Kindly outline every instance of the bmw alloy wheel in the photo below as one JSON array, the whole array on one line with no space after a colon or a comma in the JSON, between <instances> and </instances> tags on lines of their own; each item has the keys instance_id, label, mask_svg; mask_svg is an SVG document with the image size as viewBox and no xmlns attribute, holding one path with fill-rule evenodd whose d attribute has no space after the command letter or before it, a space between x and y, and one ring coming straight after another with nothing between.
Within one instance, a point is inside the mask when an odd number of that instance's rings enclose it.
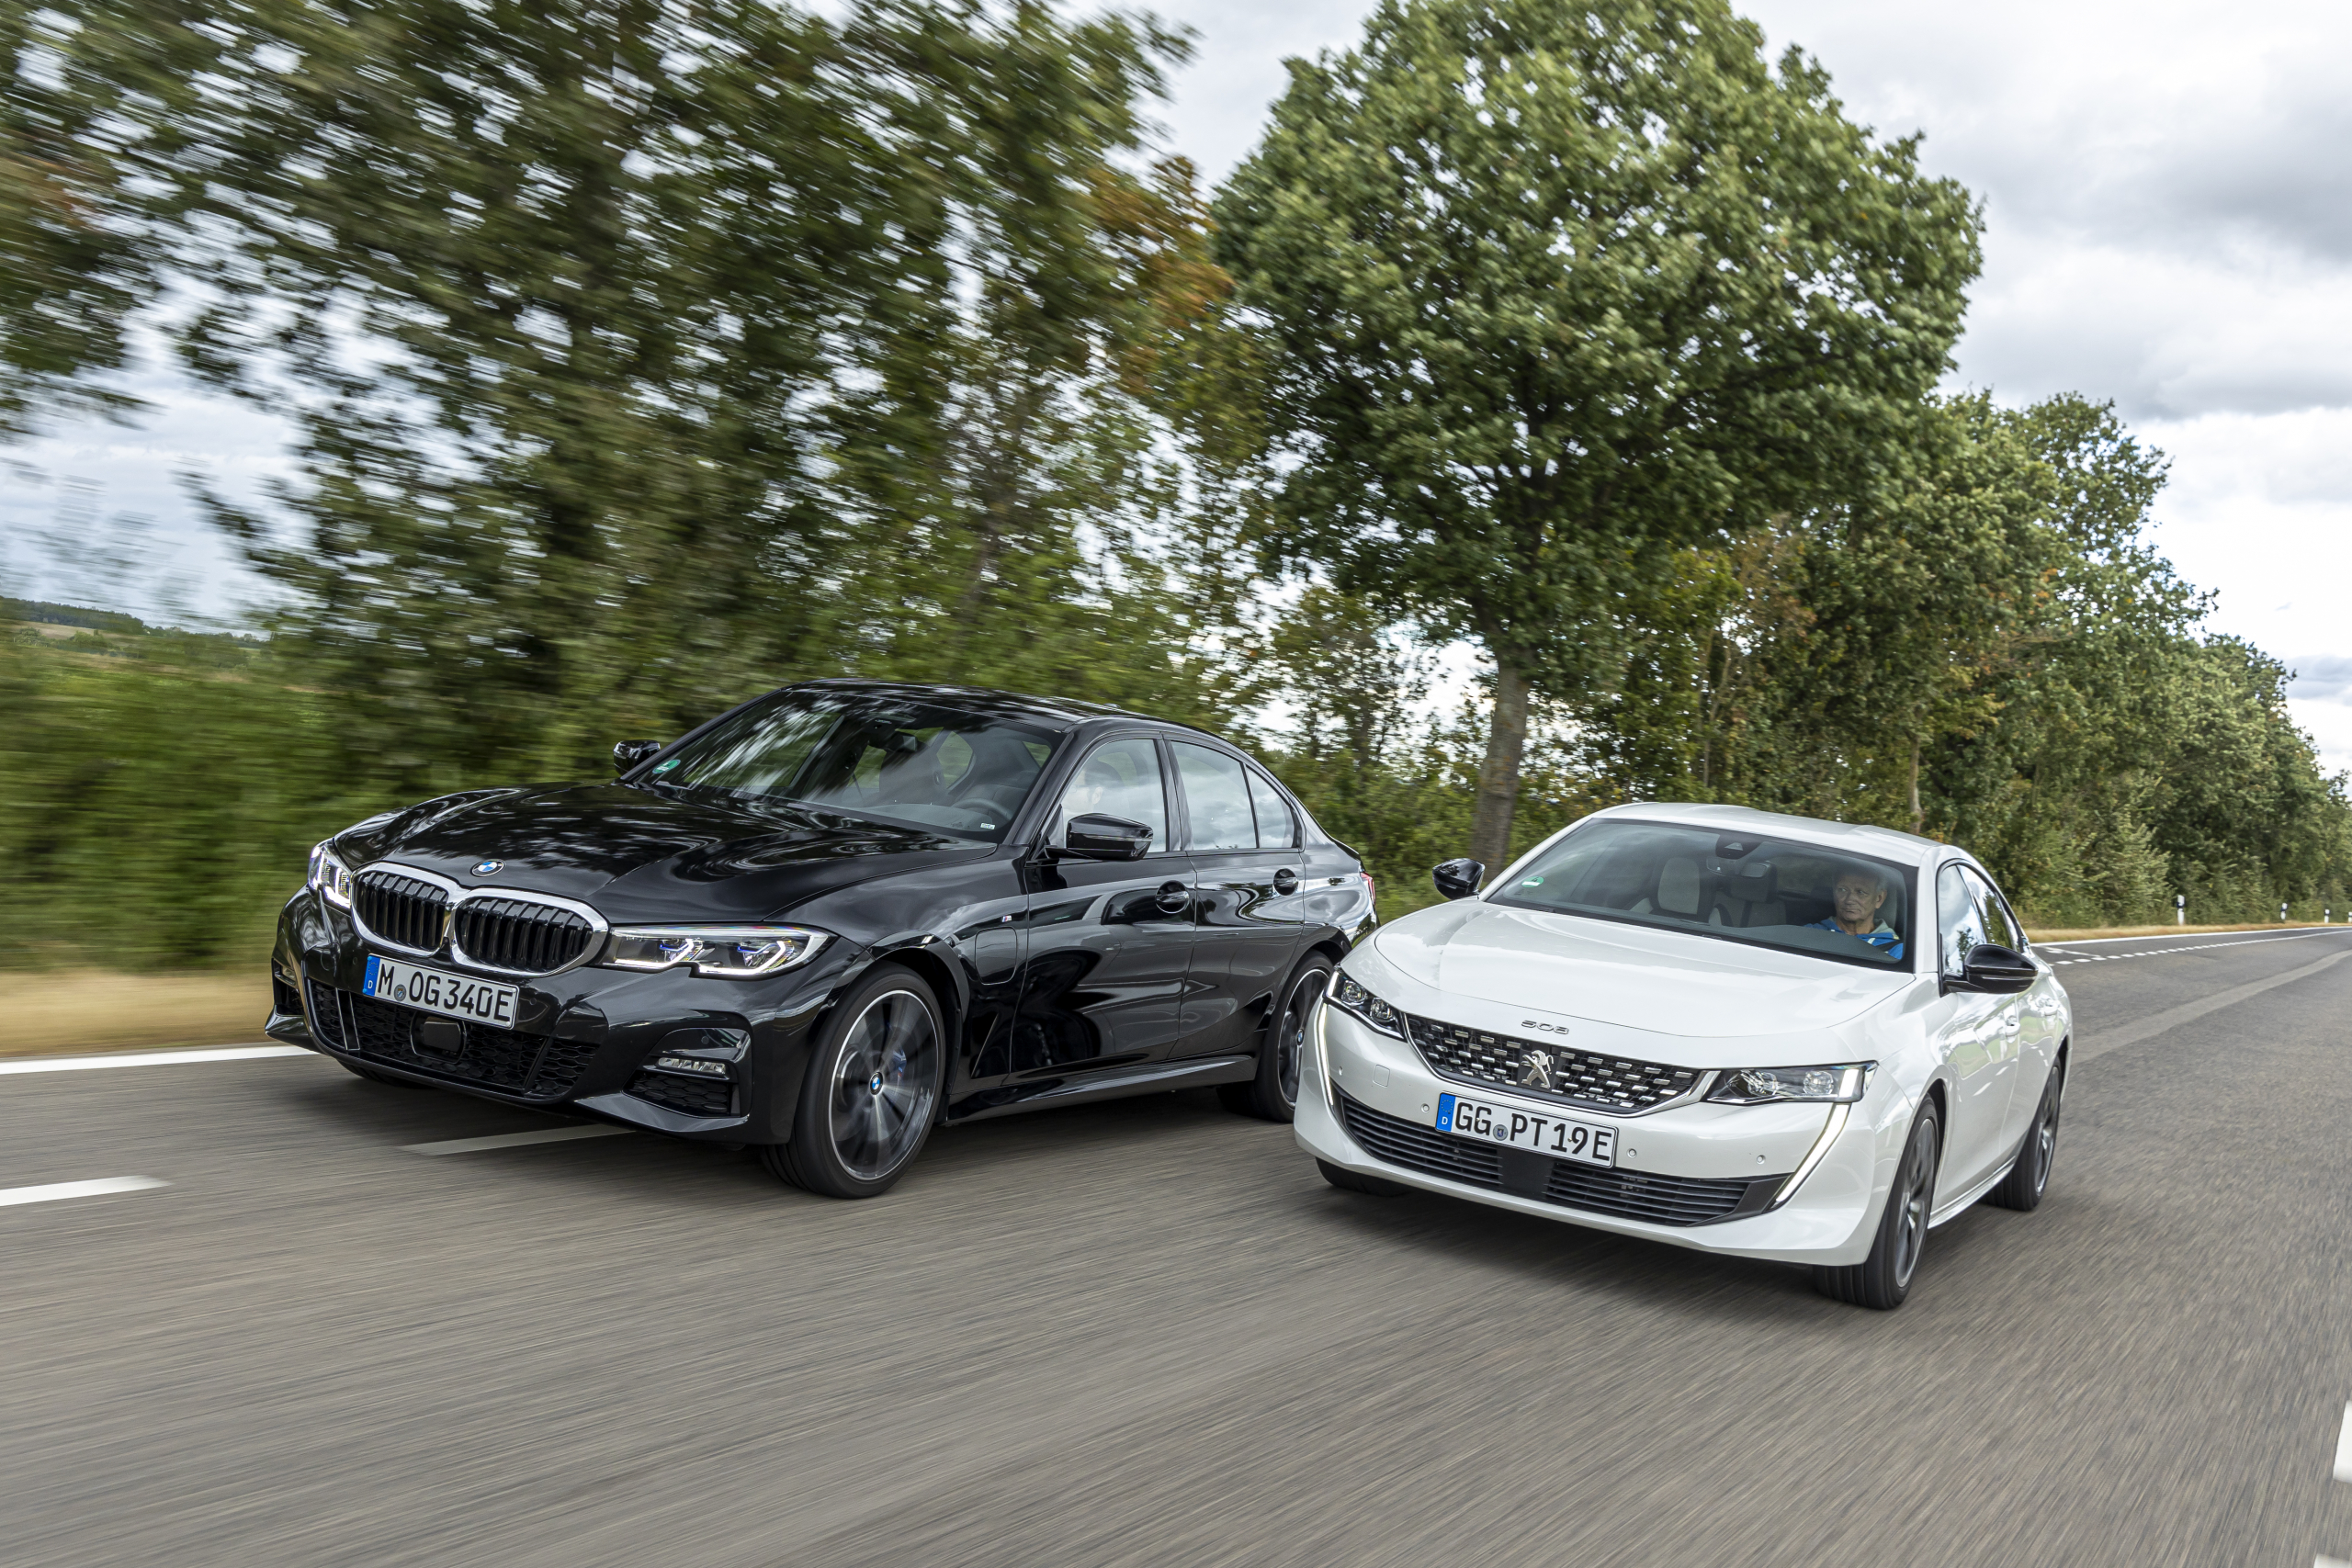
<instances>
[{"instance_id":1,"label":"bmw alloy wheel","mask_svg":"<svg viewBox=\"0 0 2352 1568\"><path fill-rule=\"evenodd\" d=\"M937 1091L939 1041L931 1009L910 990L892 989L872 999L847 1030L834 1064L828 1106L828 1122L835 1156L845 1171L860 1181L880 1181L894 1173L914 1152L930 1126Z\"/></svg>"}]
</instances>

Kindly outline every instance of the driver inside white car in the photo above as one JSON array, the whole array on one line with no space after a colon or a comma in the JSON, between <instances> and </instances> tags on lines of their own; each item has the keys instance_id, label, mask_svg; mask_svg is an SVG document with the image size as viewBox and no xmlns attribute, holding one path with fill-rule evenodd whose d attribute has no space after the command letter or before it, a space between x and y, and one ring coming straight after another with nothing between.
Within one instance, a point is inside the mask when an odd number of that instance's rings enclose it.
<instances>
[{"instance_id":1,"label":"driver inside white car","mask_svg":"<svg viewBox=\"0 0 2352 1568\"><path fill-rule=\"evenodd\" d=\"M1887 887L1878 874L1857 867L1841 868L1832 887L1833 916L1813 923L1811 929L1838 931L1886 951L1892 959L1901 960L1905 946L1898 933L1879 916L1887 897Z\"/></svg>"}]
</instances>

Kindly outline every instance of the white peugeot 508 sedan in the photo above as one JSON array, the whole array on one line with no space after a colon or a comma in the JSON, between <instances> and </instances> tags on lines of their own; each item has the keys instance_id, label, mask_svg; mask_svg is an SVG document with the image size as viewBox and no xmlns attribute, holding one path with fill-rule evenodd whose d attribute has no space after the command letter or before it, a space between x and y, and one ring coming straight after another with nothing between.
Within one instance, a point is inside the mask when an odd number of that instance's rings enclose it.
<instances>
[{"instance_id":1,"label":"white peugeot 508 sedan","mask_svg":"<svg viewBox=\"0 0 2352 1568\"><path fill-rule=\"evenodd\" d=\"M1982 1198L2021 1212L2037 1207L2050 1179L2068 1055L2070 1002L1983 867L1962 850L1896 831L1713 806L1644 805L1597 812L1542 843L1480 892L1483 866L1463 860L1437 868L1438 886L1453 901L1394 920L1344 959L1314 1020L1295 1129L1333 1185L1365 1193L1422 1189L1526 1213L1733 1256L1808 1264L1826 1294L1884 1310L1905 1300L1930 1229Z\"/></svg>"}]
</instances>

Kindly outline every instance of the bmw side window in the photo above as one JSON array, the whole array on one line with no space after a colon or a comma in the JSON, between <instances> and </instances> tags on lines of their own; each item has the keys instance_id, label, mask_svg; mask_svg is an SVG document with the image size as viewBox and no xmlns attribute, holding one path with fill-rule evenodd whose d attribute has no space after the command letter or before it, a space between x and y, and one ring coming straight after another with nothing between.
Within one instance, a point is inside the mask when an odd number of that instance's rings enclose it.
<instances>
[{"instance_id":1,"label":"bmw side window","mask_svg":"<svg viewBox=\"0 0 2352 1568\"><path fill-rule=\"evenodd\" d=\"M1177 772L1183 789L1189 829L1188 847L1196 850L1245 850L1258 847L1257 829L1242 763L1226 754L1186 742L1171 742Z\"/></svg>"},{"instance_id":2,"label":"bmw side window","mask_svg":"<svg viewBox=\"0 0 2352 1568\"><path fill-rule=\"evenodd\" d=\"M1963 972L1967 952L1988 940L1981 912L1972 894L1969 880L1958 865L1945 865L1939 874L1937 885L1940 964L1942 973L1956 976Z\"/></svg>"},{"instance_id":3,"label":"bmw side window","mask_svg":"<svg viewBox=\"0 0 2352 1568\"><path fill-rule=\"evenodd\" d=\"M1295 817L1284 797L1268 778L1253 768L1247 773L1250 795L1255 812L1259 847L1270 849L1293 849L1300 846Z\"/></svg>"},{"instance_id":4,"label":"bmw side window","mask_svg":"<svg viewBox=\"0 0 2352 1568\"><path fill-rule=\"evenodd\" d=\"M1048 841L1064 845L1069 819L1080 815L1100 815L1143 824L1151 830L1151 850L1156 852L1170 849L1163 778L1156 742L1147 736L1108 741L1089 753L1066 789L1055 817Z\"/></svg>"}]
</instances>

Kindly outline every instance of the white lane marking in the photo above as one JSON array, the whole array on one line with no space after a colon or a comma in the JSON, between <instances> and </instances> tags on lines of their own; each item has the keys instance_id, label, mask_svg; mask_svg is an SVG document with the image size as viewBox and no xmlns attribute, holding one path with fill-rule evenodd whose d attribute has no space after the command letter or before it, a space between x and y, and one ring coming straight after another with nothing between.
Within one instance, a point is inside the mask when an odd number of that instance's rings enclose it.
<instances>
[{"instance_id":1,"label":"white lane marking","mask_svg":"<svg viewBox=\"0 0 2352 1568\"><path fill-rule=\"evenodd\" d=\"M2344 1482L2352 1482L2352 1403L2346 1403L2334 1465L2334 1479Z\"/></svg>"},{"instance_id":2,"label":"white lane marking","mask_svg":"<svg viewBox=\"0 0 2352 1568\"><path fill-rule=\"evenodd\" d=\"M2352 931L2352 920L2314 927L2298 928L2279 928L2277 934L2263 932L2247 933L2230 942L2210 942L2204 945L2232 945L2236 941L2264 941L2298 940L2303 937L2332 933L2344 934ZM2090 939L2070 939L2047 944L2069 949L2082 946L2125 942L2178 942L2177 938L2155 934Z\"/></svg>"},{"instance_id":3,"label":"white lane marking","mask_svg":"<svg viewBox=\"0 0 2352 1568\"><path fill-rule=\"evenodd\" d=\"M160 1179L143 1176L130 1176L0 1190L0 1206L35 1203L164 1188L170 1184Z\"/></svg>"},{"instance_id":4,"label":"white lane marking","mask_svg":"<svg viewBox=\"0 0 2352 1568\"><path fill-rule=\"evenodd\" d=\"M2077 1041L2074 1055L2078 1062L2156 1037L2171 1029L2220 1010L2236 1005L2267 990L2312 976L2352 958L2352 948L2346 948L2294 970L2234 987L2160 1012L2120 1028L2111 1034L2100 1032Z\"/></svg>"},{"instance_id":5,"label":"white lane marking","mask_svg":"<svg viewBox=\"0 0 2352 1568\"><path fill-rule=\"evenodd\" d=\"M2307 929L2289 935L2251 937L2240 940L2150 948L2141 952L2119 954L2083 954L2050 959L2052 964L2098 962L2215 950L2231 946L2258 944L2305 939L2323 934L2343 934L2348 928L2330 927ZM2043 952L2053 953L2072 953L2079 943L2038 943ZM2163 940L2143 938L2116 938L2112 939L2086 939L2086 942L2102 942Z\"/></svg>"},{"instance_id":6,"label":"white lane marking","mask_svg":"<svg viewBox=\"0 0 2352 1568\"><path fill-rule=\"evenodd\" d=\"M236 1046L94 1055L0 1060L0 1075L26 1074L309 1055L316 1055L305 1047L285 1044L255 1044Z\"/></svg>"},{"instance_id":7,"label":"white lane marking","mask_svg":"<svg viewBox=\"0 0 2352 1568\"><path fill-rule=\"evenodd\" d=\"M585 1123L503 1134L402 1145L403 1151L424 1156L446 1156L525 1145L625 1134L630 1130L603 1123Z\"/></svg>"},{"instance_id":8,"label":"white lane marking","mask_svg":"<svg viewBox=\"0 0 2352 1568\"><path fill-rule=\"evenodd\" d=\"M2321 1555L2314 1558L2313 1568L2352 1568L2352 1562L2324 1555Z\"/></svg>"}]
</instances>

